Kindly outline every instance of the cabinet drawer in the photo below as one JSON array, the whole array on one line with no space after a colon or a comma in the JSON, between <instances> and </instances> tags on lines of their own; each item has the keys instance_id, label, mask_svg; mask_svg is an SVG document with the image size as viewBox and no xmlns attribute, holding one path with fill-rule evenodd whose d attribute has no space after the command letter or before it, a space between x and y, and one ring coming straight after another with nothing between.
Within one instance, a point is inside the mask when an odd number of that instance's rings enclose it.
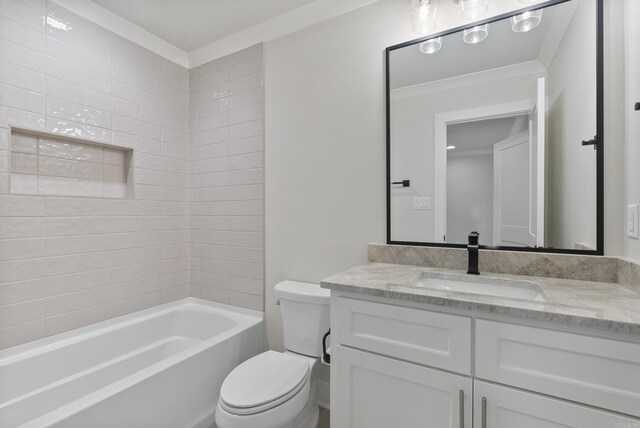
<instances>
[{"instance_id":1,"label":"cabinet drawer","mask_svg":"<svg viewBox=\"0 0 640 428\"><path fill-rule=\"evenodd\" d=\"M339 343L418 363L469 375L471 371L471 318L431 312L410 308L340 297L332 311L337 311L337 329L335 338Z\"/></svg>"},{"instance_id":2,"label":"cabinet drawer","mask_svg":"<svg viewBox=\"0 0 640 428\"><path fill-rule=\"evenodd\" d=\"M640 417L640 344L619 341L482 320L477 320L476 325L476 377L511 385Z\"/></svg>"},{"instance_id":3,"label":"cabinet drawer","mask_svg":"<svg viewBox=\"0 0 640 428\"><path fill-rule=\"evenodd\" d=\"M499 428L523 428L527 427L544 428L625 428L640 427L640 419L634 419L617 414L535 394L479 381L474 381L474 427Z\"/></svg>"}]
</instances>

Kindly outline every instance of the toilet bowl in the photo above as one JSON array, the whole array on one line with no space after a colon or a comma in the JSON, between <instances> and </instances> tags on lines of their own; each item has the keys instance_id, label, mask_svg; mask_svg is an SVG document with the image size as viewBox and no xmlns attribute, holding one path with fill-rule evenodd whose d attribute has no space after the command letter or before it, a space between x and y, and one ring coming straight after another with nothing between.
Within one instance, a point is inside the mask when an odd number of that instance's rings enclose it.
<instances>
[{"instance_id":1,"label":"toilet bowl","mask_svg":"<svg viewBox=\"0 0 640 428\"><path fill-rule=\"evenodd\" d=\"M319 412L316 396L315 380L311 374L321 355L321 338L329 327L329 291L322 289L317 285L290 281L285 281L278 284L275 289L282 311L285 352L267 351L248 360L236 367L227 377L222 385L215 415L216 423L219 428L316 428Z\"/></svg>"}]
</instances>

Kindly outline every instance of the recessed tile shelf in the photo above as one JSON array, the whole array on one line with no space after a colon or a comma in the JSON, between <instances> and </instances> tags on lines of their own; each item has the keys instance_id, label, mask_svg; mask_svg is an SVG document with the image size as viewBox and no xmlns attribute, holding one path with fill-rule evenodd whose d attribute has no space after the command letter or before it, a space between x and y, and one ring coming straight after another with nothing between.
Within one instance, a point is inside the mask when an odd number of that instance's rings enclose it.
<instances>
[{"instance_id":1,"label":"recessed tile shelf","mask_svg":"<svg viewBox=\"0 0 640 428\"><path fill-rule=\"evenodd\" d=\"M76 138L63 136L40 131L11 127L10 132L10 194L113 198L133 198L132 149L96 143Z\"/></svg>"}]
</instances>

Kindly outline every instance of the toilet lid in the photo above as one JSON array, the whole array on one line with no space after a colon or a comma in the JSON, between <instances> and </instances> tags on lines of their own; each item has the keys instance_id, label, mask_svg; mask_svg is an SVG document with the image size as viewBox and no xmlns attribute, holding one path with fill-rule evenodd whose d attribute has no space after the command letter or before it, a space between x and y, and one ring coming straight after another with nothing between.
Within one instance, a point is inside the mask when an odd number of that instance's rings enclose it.
<instances>
[{"instance_id":1,"label":"toilet lid","mask_svg":"<svg viewBox=\"0 0 640 428\"><path fill-rule=\"evenodd\" d=\"M307 381L310 374L310 366L308 360L287 354L273 351L267 351L252 358L239 365L228 375L223 384L220 391L221 405L228 411L235 414L249 414L269 409L286 401L300 391Z\"/></svg>"}]
</instances>

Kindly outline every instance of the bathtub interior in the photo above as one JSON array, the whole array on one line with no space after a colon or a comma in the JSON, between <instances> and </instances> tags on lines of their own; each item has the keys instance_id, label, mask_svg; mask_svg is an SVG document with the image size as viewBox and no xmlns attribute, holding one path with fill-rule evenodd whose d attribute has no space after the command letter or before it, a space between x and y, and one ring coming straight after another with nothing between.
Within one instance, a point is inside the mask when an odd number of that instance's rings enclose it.
<instances>
[{"instance_id":1,"label":"bathtub interior","mask_svg":"<svg viewBox=\"0 0 640 428\"><path fill-rule=\"evenodd\" d=\"M67 335L61 340L45 339L48 343L5 357L0 353L0 426L18 426L136 373L184 352L184 357L204 342L214 342L256 322L255 318L218 310L197 304L187 303L112 324L77 335Z\"/></svg>"}]
</instances>

